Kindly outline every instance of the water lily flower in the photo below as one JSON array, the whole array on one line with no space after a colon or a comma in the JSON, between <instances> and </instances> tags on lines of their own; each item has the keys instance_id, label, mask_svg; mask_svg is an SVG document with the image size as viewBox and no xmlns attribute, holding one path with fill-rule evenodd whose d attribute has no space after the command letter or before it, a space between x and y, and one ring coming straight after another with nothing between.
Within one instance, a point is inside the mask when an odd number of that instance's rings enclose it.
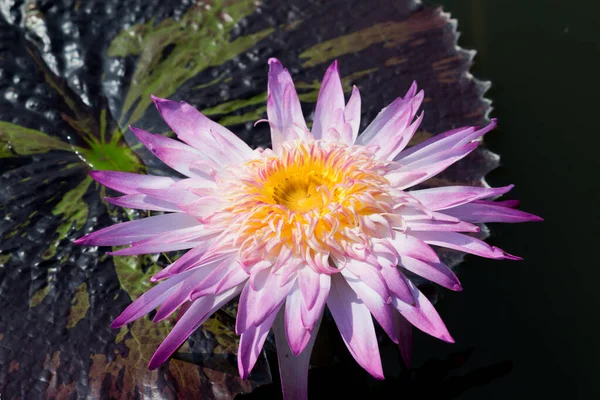
<instances>
[{"instance_id":1,"label":"water lily flower","mask_svg":"<svg viewBox=\"0 0 600 400\"><path fill-rule=\"evenodd\" d=\"M277 59L269 60L267 112L273 149L252 149L234 134L187 104L154 97L158 111L180 140L175 140L131 127L132 132L152 153L185 178L141 175L122 172L92 171L93 179L124 195L105 199L116 206L161 212L162 214L111 226L77 239L78 244L127 247L109 253L116 256L188 250L184 255L152 277L158 283L132 303L112 324L115 329L158 309L153 321L161 321L180 308L185 311L149 362L149 368L157 368L214 312L239 295L235 332L240 335L238 362L241 378L246 378L255 364L270 330L274 330L283 389L287 399L305 399L310 355L324 310L327 306L350 353L362 367L379 380L383 375L373 317L409 360L412 326L446 342L454 341L432 304L404 274L407 270L451 290L462 290L458 278L440 259L431 245L494 259L519 259L468 234L481 230L476 223L540 221L539 217L514 209L514 202L496 202L489 200L508 192L512 186L498 188L455 186L409 190L471 153L478 145L481 137L496 126L496 120L484 128L466 127L444 133L407 148L424 115L416 116L424 96L414 83L405 95L384 108L359 136L361 98L356 86L346 104L336 61L327 69L318 97L312 129L308 129L291 76Z\"/></svg>"}]
</instances>

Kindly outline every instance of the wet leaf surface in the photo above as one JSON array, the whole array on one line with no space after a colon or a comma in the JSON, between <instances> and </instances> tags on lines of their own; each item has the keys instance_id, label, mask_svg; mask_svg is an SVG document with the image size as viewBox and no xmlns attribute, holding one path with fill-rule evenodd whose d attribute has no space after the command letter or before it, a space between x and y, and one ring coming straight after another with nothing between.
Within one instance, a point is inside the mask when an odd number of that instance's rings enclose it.
<instances>
[{"instance_id":1,"label":"wet leaf surface","mask_svg":"<svg viewBox=\"0 0 600 400\"><path fill-rule=\"evenodd\" d=\"M174 319L155 324L146 317L118 330L110 330L110 322L134 299L150 287L149 277L169 261L164 255L114 258L105 255L106 249L76 247L71 241L87 232L118 222L140 217L139 213L114 209L101 200L107 192L87 176L91 168L163 174L173 174L141 147L127 130L127 124L171 135L150 103L149 94L187 101L229 128L254 147L270 145L267 124L252 125L265 115L267 59L278 56L291 71L298 87L306 117L311 115L323 72L332 60L339 59L345 91L359 85L363 99L363 127L387 104L404 93L414 79L425 92L425 120L415 142L454 127L484 123L489 104L481 98L489 86L473 79L468 73L473 53L457 49L455 25L441 10L422 6L412 1L264 1L164 2L156 0L107 1L25 1L4 1L0 6L0 233L0 392L6 399L95 397L100 398L187 398L226 399L271 381L269 364L263 356L248 381L239 380L235 363L237 339L233 331L235 306L220 311L190 338L174 358L155 371L148 371L147 364L154 350L172 327ZM482 148L425 185L433 186L458 183L481 184L483 177L498 164L497 157ZM444 253L451 264L460 261L456 253Z\"/></svg>"}]
</instances>

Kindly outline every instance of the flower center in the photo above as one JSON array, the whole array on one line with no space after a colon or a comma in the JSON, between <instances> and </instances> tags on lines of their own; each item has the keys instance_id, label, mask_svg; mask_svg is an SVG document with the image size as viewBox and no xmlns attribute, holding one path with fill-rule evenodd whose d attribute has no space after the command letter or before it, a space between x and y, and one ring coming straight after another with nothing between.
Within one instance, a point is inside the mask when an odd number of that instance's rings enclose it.
<instances>
[{"instance_id":1,"label":"flower center","mask_svg":"<svg viewBox=\"0 0 600 400\"><path fill-rule=\"evenodd\" d=\"M324 199L319 192L325 188L332 186L332 182L319 173L311 170L307 175L302 175L297 173L285 178L273 188L272 200L276 203L282 205L293 211L302 213L325 206Z\"/></svg>"},{"instance_id":2,"label":"flower center","mask_svg":"<svg viewBox=\"0 0 600 400\"><path fill-rule=\"evenodd\" d=\"M333 203L339 203L344 200L347 191L343 189L344 183L349 183L350 176L355 172L356 168L348 163L348 149L344 147L321 148L318 143L299 144L290 148L285 148L282 156L266 158L256 172L261 187L259 191L266 203L280 205L295 213L303 213L320 210Z\"/></svg>"},{"instance_id":3,"label":"flower center","mask_svg":"<svg viewBox=\"0 0 600 400\"><path fill-rule=\"evenodd\" d=\"M365 148L319 142L298 142L285 143L279 156L271 155L250 161L237 170L231 171L232 179L224 183L222 189L231 203L221 214L228 231L234 233L236 246L244 249L244 254L253 259L264 259L278 256L284 247L305 259L314 257L318 254L341 255L348 251L347 246L363 248L371 238L380 236L379 220L373 215L391 213L394 205L388 181L384 177L389 164L376 160L371 151Z\"/></svg>"}]
</instances>

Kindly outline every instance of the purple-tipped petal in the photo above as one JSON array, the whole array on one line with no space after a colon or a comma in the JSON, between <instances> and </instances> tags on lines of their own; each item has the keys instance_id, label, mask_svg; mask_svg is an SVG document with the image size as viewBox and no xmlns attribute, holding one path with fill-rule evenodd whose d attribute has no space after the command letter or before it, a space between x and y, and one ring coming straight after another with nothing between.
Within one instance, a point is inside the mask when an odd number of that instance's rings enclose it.
<instances>
[{"instance_id":1,"label":"purple-tipped petal","mask_svg":"<svg viewBox=\"0 0 600 400\"><path fill-rule=\"evenodd\" d=\"M186 272L156 285L139 297L132 303L115 319L111 325L112 328L118 328L143 316L152 311L162 304L168 297L186 278L190 276L191 272Z\"/></svg>"},{"instance_id":2,"label":"purple-tipped petal","mask_svg":"<svg viewBox=\"0 0 600 400\"><path fill-rule=\"evenodd\" d=\"M225 258L223 261L218 262L218 265L199 283L195 287L189 297L193 300L201 296L219 294L222 290L226 290L243 282L248 279L249 275L244 269L240 267L239 261L234 256Z\"/></svg>"},{"instance_id":3,"label":"purple-tipped petal","mask_svg":"<svg viewBox=\"0 0 600 400\"><path fill-rule=\"evenodd\" d=\"M227 205L226 200L221 196L217 194L213 194L199 197L191 203L187 204L180 204L179 208L186 213L198 217L206 217L223 208Z\"/></svg>"},{"instance_id":4,"label":"purple-tipped petal","mask_svg":"<svg viewBox=\"0 0 600 400\"><path fill-rule=\"evenodd\" d=\"M262 323L257 326L251 326L241 334L238 355L238 367L241 378L246 379L254 366L262 349L271 327L280 309L276 309L276 310L266 317L266 318Z\"/></svg>"},{"instance_id":5,"label":"purple-tipped petal","mask_svg":"<svg viewBox=\"0 0 600 400\"><path fill-rule=\"evenodd\" d=\"M345 144L349 145L353 145L356 140L360 126L361 114L361 99L359 89L355 86L353 86L352 93L350 98L347 103L343 114L345 122L350 125L350 131L351 136L346 135L347 130L345 130L343 137Z\"/></svg>"},{"instance_id":6,"label":"purple-tipped petal","mask_svg":"<svg viewBox=\"0 0 600 400\"><path fill-rule=\"evenodd\" d=\"M219 165L243 162L253 157L252 149L233 133L224 127L206 117L193 107L185 102L176 102L152 96L156 106L162 117L180 139L204 154Z\"/></svg>"},{"instance_id":7,"label":"purple-tipped petal","mask_svg":"<svg viewBox=\"0 0 600 400\"><path fill-rule=\"evenodd\" d=\"M130 244L166 232L193 227L200 224L196 218L182 213L173 213L148 217L143 219L126 222L110 226L106 228L96 231L76 240L74 243L79 244L105 246L110 246Z\"/></svg>"},{"instance_id":8,"label":"purple-tipped petal","mask_svg":"<svg viewBox=\"0 0 600 400\"><path fill-rule=\"evenodd\" d=\"M451 290L457 291L461 291L462 287L456 275L444 264L440 262L436 263L424 261L402 255L399 261L404 268L422 277L438 284Z\"/></svg>"},{"instance_id":9,"label":"purple-tipped petal","mask_svg":"<svg viewBox=\"0 0 600 400\"><path fill-rule=\"evenodd\" d=\"M398 298L406 303L412 303L413 299L412 293L408 285L407 280L398 268L396 264L387 263L381 262L382 267L381 274L384 278L390 292L390 294ZM380 257L378 260L382 261Z\"/></svg>"},{"instance_id":10,"label":"purple-tipped petal","mask_svg":"<svg viewBox=\"0 0 600 400\"><path fill-rule=\"evenodd\" d=\"M151 281L158 281L170 277L187 270L204 266L214 262L219 261L226 257L230 254L236 251L233 249L220 249L213 238L209 240L204 241L186 253L177 260L152 276ZM215 250L215 248L219 248L219 250Z\"/></svg>"},{"instance_id":11,"label":"purple-tipped petal","mask_svg":"<svg viewBox=\"0 0 600 400\"><path fill-rule=\"evenodd\" d=\"M298 356L303 350L310 339L311 334L310 330L306 329L302 323L302 319L301 317L302 311L305 307L303 297L297 284L290 292L285 302L285 313L284 317L286 337L290 348L294 356Z\"/></svg>"},{"instance_id":12,"label":"purple-tipped petal","mask_svg":"<svg viewBox=\"0 0 600 400\"><path fill-rule=\"evenodd\" d=\"M481 229L479 227L468 222L462 221L453 222L434 220L413 220L406 223L409 231L437 231L460 232L469 232L473 233L480 232Z\"/></svg>"},{"instance_id":13,"label":"purple-tipped petal","mask_svg":"<svg viewBox=\"0 0 600 400\"><path fill-rule=\"evenodd\" d=\"M146 194L136 193L113 198L105 197L104 200L113 205L126 208L146 210L168 212L179 212L181 211L176 204L147 195Z\"/></svg>"},{"instance_id":14,"label":"purple-tipped petal","mask_svg":"<svg viewBox=\"0 0 600 400\"><path fill-rule=\"evenodd\" d=\"M190 165L198 161L205 159L205 156L193 148L183 143L158 134L152 134L141 129L130 126L132 132L144 145L151 152L158 158L170 167L186 176L201 179L213 179L207 174L200 174L190 170Z\"/></svg>"},{"instance_id":15,"label":"purple-tipped petal","mask_svg":"<svg viewBox=\"0 0 600 400\"><path fill-rule=\"evenodd\" d=\"M344 271L349 271L354 276L358 278L373 290L382 298L384 302L387 302L390 296L389 291L384 278L378 268L371 265L365 262L357 261L359 260L348 259L342 272L344 275Z\"/></svg>"},{"instance_id":16,"label":"purple-tipped petal","mask_svg":"<svg viewBox=\"0 0 600 400\"><path fill-rule=\"evenodd\" d=\"M319 285L319 278L320 274L314 271L310 267L305 266L298 270L298 277L297 277L300 290L304 300L304 303L309 310L313 308L317 300L319 293L320 288Z\"/></svg>"},{"instance_id":17,"label":"purple-tipped petal","mask_svg":"<svg viewBox=\"0 0 600 400\"><path fill-rule=\"evenodd\" d=\"M287 340L284 322L281 311L276 318L272 328L274 333L276 345L282 389L285 400L307 400L308 372L312 350L317 336L317 332L321 321L320 317L316 322L314 330L303 350L299 355L295 355L292 351Z\"/></svg>"},{"instance_id":18,"label":"purple-tipped petal","mask_svg":"<svg viewBox=\"0 0 600 400\"><path fill-rule=\"evenodd\" d=\"M478 146L477 142L458 147L449 149L434 154L429 157L417 160L409 164L405 164L401 167L387 174L386 177L390 182L394 188L402 190L416 185L436 175L469 154Z\"/></svg>"},{"instance_id":19,"label":"purple-tipped petal","mask_svg":"<svg viewBox=\"0 0 600 400\"><path fill-rule=\"evenodd\" d=\"M308 131L297 94L291 77L289 73L277 59L271 58L269 62L268 96L267 103L267 114L271 129L272 148L278 152L282 142L304 138Z\"/></svg>"},{"instance_id":20,"label":"purple-tipped petal","mask_svg":"<svg viewBox=\"0 0 600 400\"><path fill-rule=\"evenodd\" d=\"M543 219L535 215L511 208L500 205L474 202L443 211L447 214L469 222L474 223L498 222L507 223L536 222L543 221Z\"/></svg>"},{"instance_id":21,"label":"purple-tipped petal","mask_svg":"<svg viewBox=\"0 0 600 400\"><path fill-rule=\"evenodd\" d=\"M255 315L256 318L253 322L254 325L260 324L276 309L278 309L285 300L288 294L295 283L295 279L289 280L285 280L283 275L278 275L271 273L267 279L264 286L262 295L257 305L258 311Z\"/></svg>"},{"instance_id":22,"label":"purple-tipped petal","mask_svg":"<svg viewBox=\"0 0 600 400\"><path fill-rule=\"evenodd\" d=\"M376 319L393 342L398 343L399 339L394 320L395 309L383 298L370 287L346 269L344 269L341 273L350 287L358 296L367 307L372 315Z\"/></svg>"},{"instance_id":23,"label":"purple-tipped petal","mask_svg":"<svg viewBox=\"0 0 600 400\"><path fill-rule=\"evenodd\" d=\"M265 269L261 271L257 274L258 278L254 279L251 277L249 282L243 290L239 300L238 313L236 320L236 331L239 335L249 329L252 325L256 326L262 323L274 310L279 308L292 288L295 280L284 283L281 275L276 275Z\"/></svg>"},{"instance_id":24,"label":"purple-tipped petal","mask_svg":"<svg viewBox=\"0 0 600 400\"><path fill-rule=\"evenodd\" d=\"M415 97L404 103L404 105L368 143L369 146L378 146L379 148L375 153L379 159L387 160L391 160L404 149L418 128L423 118L423 112L415 121L414 119L421 104L424 97L424 92L420 91Z\"/></svg>"},{"instance_id":25,"label":"purple-tipped petal","mask_svg":"<svg viewBox=\"0 0 600 400\"><path fill-rule=\"evenodd\" d=\"M454 232L413 232L412 235L428 244L452 249L476 255L487 258L496 259L520 259L519 257L513 256L496 247L488 245L487 243L473 237Z\"/></svg>"},{"instance_id":26,"label":"purple-tipped petal","mask_svg":"<svg viewBox=\"0 0 600 400\"><path fill-rule=\"evenodd\" d=\"M437 312L431 303L416 287L412 282L408 281L410 287L413 292L414 301L415 305L410 305L403 302L396 298L394 298L392 303L401 314L413 325L424 332L429 334L444 341L452 343L454 342L445 325Z\"/></svg>"},{"instance_id":27,"label":"purple-tipped petal","mask_svg":"<svg viewBox=\"0 0 600 400\"><path fill-rule=\"evenodd\" d=\"M329 295L331 284L331 279L330 275L324 274L320 274L319 279L319 292L315 304L310 310L305 307L301 308L301 315L300 315L302 324L308 331L312 332L318 319L321 317L327 300Z\"/></svg>"},{"instance_id":28,"label":"purple-tipped petal","mask_svg":"<svg viewBox=\"0 0 600 400\"><path fill-rule=\"evenodd\" d=\"M519 200L513 200L495 201L479 200L475 202L475 203L492 205L500 207L512 208L516 208L519 206L520 202Z\"/></svg>"},{"instance_id":29,"label":"purple-tipped petal","mask_svg":"<svg viewBox=\"0 0 600 400\"><path fill-rule=\"evenodd\" d=\"M399 97L382 110L357 139L356 144L368 146L384 128L399 117L403 113L406 108L406 105L411 102L417 92L417 85L414 81L409 88L404 98ZM414 110L415 114L418 110Z\"/></svg>"},{"instance_id":30,"label":"purple-tipped petal","mask_svg":"<svg viewBox=\"0 0 600 400\"><path fill-rule=\"evenodd\" d=\"M339 132L344 128L335 122L333 118L337 110L344 110L345 106L344 95L337 62L335 60L329 67L325 73L319 93L315 110L313 125L311 132L315 139L322 139L328 141L331 135L330 130L332 128Z\"/></svg>"},{"instance_id":31,"label":"purple-tipped petal","mask_svg":"<svg viewBox=\"0 0 600 400\"><path fill-rule=\"evenodd\" d=\"M210 241L219 234L214 230L208 229L203 225L197 225L193 227L166 232L132 243L130 247L107 253L107 254L119 256L145 254L153 254L163 252L173 251L198 247L207 246L204 242Z\"/></svg>"},{"instance_id":32,"label":"purple-tipped petal","mask_svg":"<svg viewBox=\"0 0 600 400\"><path fill-rule=\"evenodd\" d=\"M327 304L345 343L350 352L359 365L360 365L375 378L380 379L384 379L382 368L377 339L372 319L369 310L350 287L343 276L339 274L335 274L331 276L331 289Z\"/></svg>"},{"instance_id":33,"label":"purple-tipped petal","mask_svg":"<svg viewBox=\"0 0 600 400\"><path fill-rule=\"evenodd\" d=\"M236 318L236 325L235 330L238 335L244 332L254 325L252 324L256 319L256 315L258 311L258 303L262 295L261 291L269 271L263 270L252 276L249 281L244 287L241 293L238 304L238 310Z\"/></svg>"},{"instance_id":34,"label":"purple-tipped petal","mask_svg":"<svg viewBox=\"0 0 600 400\"><path fill-rule=\"evenodd\" d=\"M169 297L161 306L154 317L153 321L158 322L168 317L185 302L191 299L191 294L193 291L200 283L204 279L220 265L216 263L204 268L198 268L191 271L192 273L185 280ZM230 258L221 262L228 265L232 263L232 259Z\"/></svg>"},{"instance_id":35,"label":"purple-tipped petal","mask_svg":"<svg viewBox=\"0 0 600 400\"><path fill-rule=\"evenodd\" d=\"M150 189L164 189L169 187L180 179L175 178L149 175L145 175L115 171L96 171L90 171L90 176L99 183L105 186L124 194L132 194L139 193L139 188Z\"/></svg>"},{"instance_id":36,"label":"purple-tipped petal","mask_svg":"<svg viewBox=\"0 0 600 400\"><path fill-rule=\"evenodd\" d=\"M494 188L477 187L463 186L450 186L411 191L408 193L421 202L427 208L435 211L448 209L462 205L477 200L487 198L500 196L506 193L512 189L515 185L504 186L506 187Z\"/></svg>"},{"instance_id":37,"label":"purple-tipped petal","mask_svg":"<svg viewBox=\"0 0 600 400\"><path fill-rule=\"evenodd\" d=\"M177 243L170 243L148 244L134 244L130 247L106 253L109 255L116 256L126 256L146 254L158 254L158 253L175 251L191 249L201 244L201 242L179 242Z\"/></svg>"},{"instance_id":38,"label":"purple-tipped petal","mask_svg":"<svg viewBox=\"0 0 600 400\"><path fill-rule=\"evenodd\" d=\"M421 240L413 234L409 235L401 232L396 232L393 238L388 241L400 255L404 255L423 260L433 262L440 262L438 255L435 252L428 244Z\"/></svg>"},{"instance_id":39,"label":"purple-tipped petal","mask_svg":"<svg viewBox=\"0 0 600 400\"><path fill-rule=\"evenodd\" d=\"M217 310L227 303L239 293L241 289L241 285L218 296L207 296L194 301L169 334L164 340L154 354L149 363L149 369L155 369L161 364L165 362L197 328Z\"/></svg>"},{"instance_id":40,"label":"purple-tipped petal","mask_svg":"<svg viewBox=\"0 0 600 400\"><path fill-rule=\"evenodd\" d=\"M409 148L401 152L395 159L403 164L409 164L418 161L449 149L462 147L476 140L497 126L497 121L492 118L492 122L482 129L477 130L473 127L468 127L452 130L435 136L415 146Z\"/></svg>"}]
</instances>

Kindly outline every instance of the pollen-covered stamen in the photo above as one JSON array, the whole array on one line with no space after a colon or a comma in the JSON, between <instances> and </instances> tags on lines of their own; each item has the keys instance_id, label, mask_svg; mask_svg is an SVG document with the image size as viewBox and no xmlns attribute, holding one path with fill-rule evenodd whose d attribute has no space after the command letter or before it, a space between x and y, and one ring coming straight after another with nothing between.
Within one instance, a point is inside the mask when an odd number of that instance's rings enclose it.
<instances>
[{"instance_id":1,"label":"pollen-covered stamen","mask_svg":"<svg viewBox=\"0 0 600 400\"><path fill-rule=\"evenodd\" d=\"M265 259L277 260L280 252L284 245L316 268L332 270L312 261L325 254L342 257L350 245L362 249L370 246L370 237L386 237L389 233L389 225L382 221L381 215L392 214L396 200L388 181L383 177L389 168L389 163L376 160L368 149L315 141L283 144L279 157L271 155L250 161L231 174L235 179L220 182L220 189L231 204L215 216L215 220L227 221L227 231L234 233L235 246L241 246L247 250L241 253L258 257L260 252ZM269 243L269 246L258 246L257 243Z\"/></svg>"}]
</instances>

